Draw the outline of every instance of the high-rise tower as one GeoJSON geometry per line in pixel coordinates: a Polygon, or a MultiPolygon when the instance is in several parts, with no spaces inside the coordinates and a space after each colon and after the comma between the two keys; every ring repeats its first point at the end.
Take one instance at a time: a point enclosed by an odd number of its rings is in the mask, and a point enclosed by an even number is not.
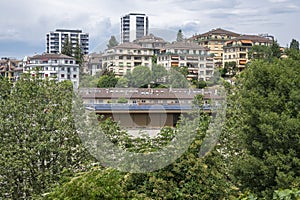
{"type": "Polygon", "coordinates": [[[47,33],[46,38],[46,53],[61,53],[64,43],[66,38],[68,38],[70,43],[71,43],[73,48],[75,48],[78,42],[82,50],[83,55],[84,54],[88,54],[89,52],[89,34],[87,33],[83,33],[82,30],[59,29],[58,30],[47,33]]]}
{"type": "Polygon", "coordinates": [[[148,18],[149,17],[144,14],[136,13],[131,13],[121,17],[121,43],[130,42],[134,41],[132,40],[138,39],[144,36],[148,35],[149,23],[148,18]]]}

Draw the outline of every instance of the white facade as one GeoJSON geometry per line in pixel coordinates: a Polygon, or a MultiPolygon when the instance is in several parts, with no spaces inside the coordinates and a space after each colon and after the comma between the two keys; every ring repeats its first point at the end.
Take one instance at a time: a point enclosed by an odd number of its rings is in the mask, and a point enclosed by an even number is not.
{"type": "Polygon", "coordinates": [[[157,64],[164,66],[168,71],[173,67],[182,67],[187,66],[189,73],[187,76],[188,79],[204,80],[205,81],[210,79],[213,75],[214,69],[214,65],[213,58],[209,56],[209,50],[196,44],[192,42],[177,42],[168,45],[167,44],[164,51],[157,55],[157,64]]]}
{"type": "Polygon", "coordinates": [[[28,58],[26,63],[24,67],[24,72],[31,73],[32,76],[36,76],[38,71],[39,76],[43,79],[49,78],[50,79],[60,81],[70,80],[73,84],[74,88],[78,88],[79,84],[79,66],[74,58],[61,54],[43,54],[41,55],[37,55],[28,58]]]}
{"type": "Polygon", "coordinates": [[[132,42],[135,40],[147,35],[148,35],[149,24],[148,20],[148,16],[144,15],[146,14],[131,13],[122,17],[121,18],[121,43],[132,42]]]}
{"type": "Polygon", "coordinates": [[[57,29],[56,31],[50,32],[46,34],[46,53],[61,53],[62,51],[63,45],[65,41],[65,38],[68,37],[74,49],[77,45],[77,41],[79,44],[82,50],[82,53],[85,55],[89,53],[89,35],[88,33],[84,33],[80,30],[57,29]]]}

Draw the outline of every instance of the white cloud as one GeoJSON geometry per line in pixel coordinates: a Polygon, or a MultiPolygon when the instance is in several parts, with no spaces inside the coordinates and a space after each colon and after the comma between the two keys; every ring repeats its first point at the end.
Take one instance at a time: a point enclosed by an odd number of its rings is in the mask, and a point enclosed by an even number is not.
{"type": "Polygon", "coordinates": [[[131,12],[141,12],[149,15],[150,28],[160,36],[168,40],[173,38],[176,34],[178,29],[182,29],[186,37],[188,37],[195,33],[202,33],[208,31],[213,28],[219,27],[224,28],[241,33],[257,33],[268,32],[278,36],[278,40],[284,44],[296,36],[300,35],[300,28],[294,25],[291,19],[300,19],[300,14],[299,10],[300,4],[299,0],[270,0],[266,1],[256,0],[249,1],[235,0],[189,0],[113,0],[109,1],[105,0],[46,0],[42,1],[38,0],[0,0],[1,11],[0,16],[0,57],[9,41],[13,43],[22,42],[22,45],[26,44],[37,47],[37,49],[44,49],[45,43],[45,36],[47,32],[52,31],[58,28],[69,28],[80,29],[90,34],[90,47],[96,49],[108,41],[110,35],[115,35],[119,40],[120,24],[120,17],[131,12]]]}

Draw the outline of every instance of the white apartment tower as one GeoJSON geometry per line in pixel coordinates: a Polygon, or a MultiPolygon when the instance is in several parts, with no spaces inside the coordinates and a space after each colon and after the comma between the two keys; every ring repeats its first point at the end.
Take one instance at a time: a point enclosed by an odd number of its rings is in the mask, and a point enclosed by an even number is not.
{"type": "Polygon", "coordinates": [[[66,36],[67,38],[68,36],[69,40],[74,48],[76,47],[78,41],[84,55],[87,55],[89,52],[89,34],[87,33],[83,33],[82,30],[59,29],[55,29],[57,30],[47,33],[46,38],[46,53],[53,53],[58,54],[56,53],[61,53],[66,36]]]}
{"type": "Polygon", "coordinates": [[[121,17],[121,43],[131,42],[144,36],[148,35],[149,23],[148,18],[149,17],[144,14],[135,13],[131,13],[121,17]]]}

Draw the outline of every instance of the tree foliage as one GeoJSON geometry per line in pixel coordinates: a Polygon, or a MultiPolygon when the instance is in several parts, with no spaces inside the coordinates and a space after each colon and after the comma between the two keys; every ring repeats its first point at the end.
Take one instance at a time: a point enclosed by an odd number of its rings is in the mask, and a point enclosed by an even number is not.
{"type": "Polygon", "coordinates": [[[235,61],[230,61],[232,62],[225,62],[224,69],[225,76],[226,75],[231,76],[231,77],[236,75],[238,71],[238,69],[237,65],[235,61]]]}
{"type": "Polygon", "coordinates": [[[298,41],[294,39],[293,38],[290,44],[290,47],[288,48],[292,49],[299,50],[299,41],[298,41]]]}
{"type": "Polygon", "coordinates": [[[118,78],[116,78],[114,73],[112,72],[107,73],[109,74],[102,75],[99,79],[97,86],[97,87],[102,88],[106,88],[115,87],[118,82],[118,78]]]}
{"type": "MultiPolygon", "coordinates": [[[[232,184],[228,179],[221,154],[215,150],[211,151],[205,158],[200,158],[198,154],[204,138],[206,134],[206,130],[208,126],[209,118],[204,112],[197,116],[200,120],[195,140],[190,145],[187,151],[173,163],[163,168],[153,172],[143,173],[137,173],[121,172],[107,168],[97,172],[93,170],[83,174],[78,174],[78,176],[57,189],[49,195],[50,198],[55,197],[71,199],[79,197],[83,199],[95,199],[99,198],[106,199],[203,199],[227,199],[231,197],[232,184]]],[[[105,133],[113,143],[130,151],[146,153],[160,149],[166,145],[173,139],[175,134],[180,134],[180,125],[175,130],[167,127],[163,129],[157,137],[152,138],[146,136],[135,138],[130,137],[125,133],[114,123],[107,119],[101,126],[105,133]]],[[[189,136],[189,132],[185,132],[185,138],[189,136]]],[[[182,118],[182,121],[191,119],[186,119],[182,118]]]]}
{"type": "Polygon", "coordinates": [[[127,73],[125,77],[129,80],[129,86],[132,87],[147,87],[151,82],[152,73],[149,67],[145,66],[138,66],[134,68],[131,73],[127,73]]]}
{"type": "Polygon", "coordinates": [[[68,36],[66,36],[64,41],[61,53],[68,56],[73,56],[73,51],[72,42],[71,44],[70,40],[68,36]]]}
{"type": "Polygon", "coordinates": [[[109,40],[108,45],[107,43],[107,48],[111,48],[117,46],[119,44],[117,40],[116,39],[116,38],[113,34],[109,40]]]}
{"type": "Polygon", "coordinates": [[[182,42],[184,38],[183,37],[183,33],[181,29],[179,29],[177,34],[176,41],[178,42],[182,42]]]}
{"type": "Polygon", "coordinates": [[[234,111],[229,116],[232,118],[228,120],[228,132],[226,132],[227,140],[230,145],[226,145],[226,149],[232,148],[231,152],[235,159],[231,164],[233,171],[233,179],[236,179],[238,185],[242,192],[250,191],[261,198],[271,199],[273,194],[274,190],[292,188],[299,188],[300,178],[300,120],[299,110],[300,108],[300,92],[299,88],[300,82],[300,74],[298,61],[291,59],[284,59],[271,62],[260,60],[252,62],[248,69],[241,74],[241,78],[236,83],[238,88],[234,93],[234,100],[231,105],[236,104],[234,111]],[[229,142],[235,140],[235,145],[229,142]]]}
{"type": "MultiPolygon", "coordinates": [[[[0,165],[0,198],[9,199],[31,199],[48,191],[51,187],[59,182],[64,175],[72,173],[82,167],[82,165],[88,158],[74,127],[73,117],[71,111],[72,107],[73,89],[71,82],[62,82],[58,83],[46,80],[41,80],[37,77],[31,78],[28,76],[17,81],[14,86],[5,91],[1,89],[0,108],[0,150],[1,154],[0,165]]],[[[5,80],[1,80],[1,85],[9,86],[5,80]]]]}

